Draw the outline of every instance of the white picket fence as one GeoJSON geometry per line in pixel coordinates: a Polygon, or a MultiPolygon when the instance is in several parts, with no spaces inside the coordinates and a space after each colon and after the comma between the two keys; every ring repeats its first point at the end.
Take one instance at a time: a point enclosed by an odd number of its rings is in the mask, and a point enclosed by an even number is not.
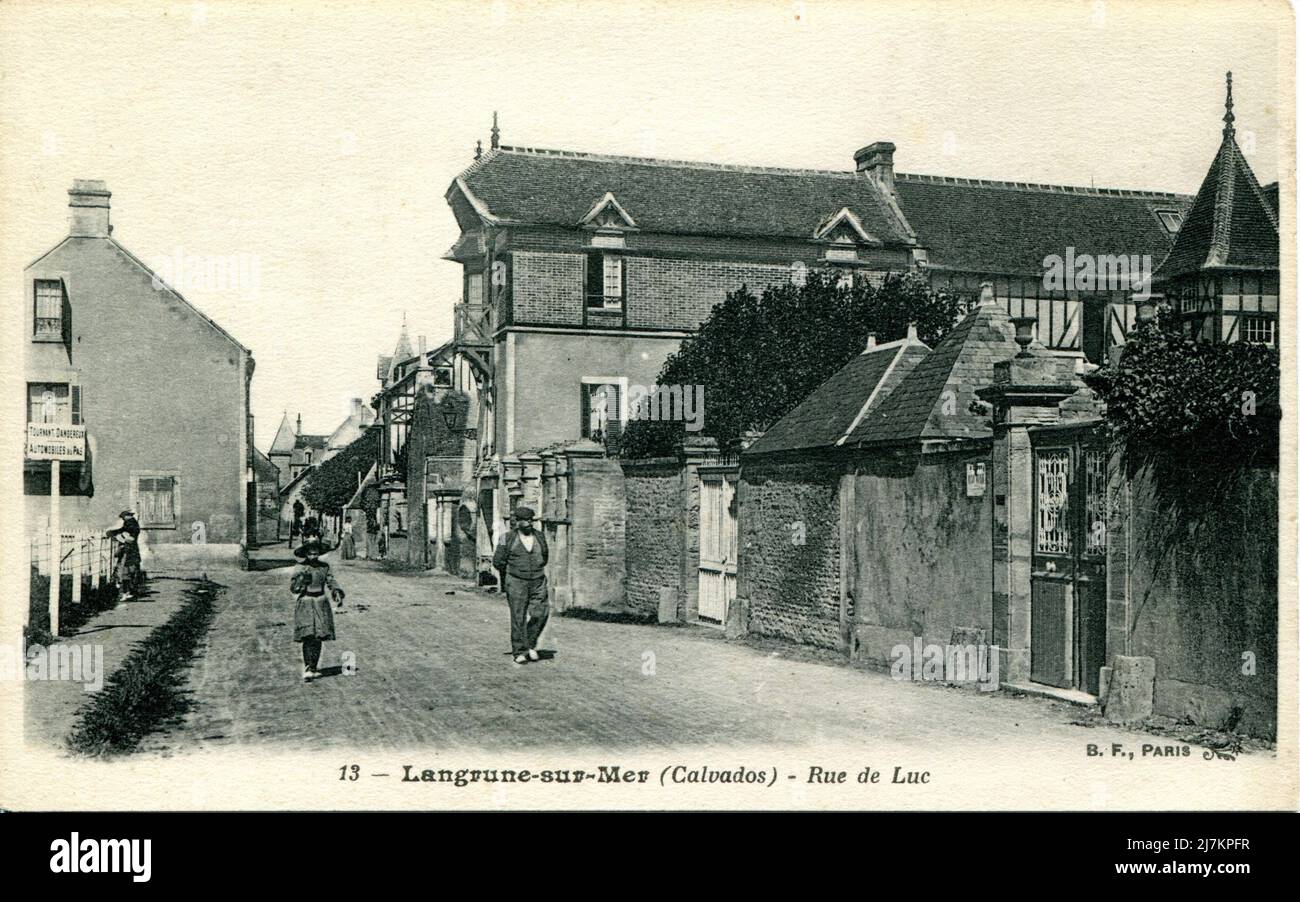
{"type": "MultiPolygon", "coordinates": [[[[113,562],[113,540],[104,536],[101,531],[94,531],[87,529],[60,530],[60,559],[58,567],[59,575],[73,575],[73,604],[80,601],[82,583],[89,582],[92,589],[98,589],[101,583],[111,577],[113,562]]],[[[49,577],[52,569],[51,562],[52,535],[48,527],[30,537],[30,562],[40,576],[49,577]]]]}

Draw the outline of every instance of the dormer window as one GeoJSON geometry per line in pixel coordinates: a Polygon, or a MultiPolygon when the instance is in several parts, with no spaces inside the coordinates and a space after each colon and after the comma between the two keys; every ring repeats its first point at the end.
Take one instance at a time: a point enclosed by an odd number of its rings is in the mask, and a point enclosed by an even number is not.
{"type": "Polygon", "coordinates": [[[1171,236],[1176,235],[1180,229],[1183,221],[1183,212],[1176,210],[1166,210],[1155,211],[1162,225],[1171,236]]]}
{"type": "Polygon", "coordinates": [[[828,243],[824,256],[827,261],[840,262],[853,262],[858,260],[858,248],[862,245],[879,245],[880,241],[867,232],[858,217],[845,206],[821,223],[814,232],[814,239],[828,243]]]}
{"type": "Polygon", "coordinates": [[[624,231],[637,229],[635,221],[617,200],[611,192],[607,192],[604,196],[594,204],[587,214],[578,223],[579,227],[596,231],[591,241],[592,247],[611,248],[621,248],[625,246],[624,231]]]}
{"type": "Polygon", "coordinates": [[[49,340],[62,341],[64,336],[64,301],[63,284],[59,279],[47,280],[35,280],[34,297],[34,326],[33,337],[38,340],[49,340]]]}

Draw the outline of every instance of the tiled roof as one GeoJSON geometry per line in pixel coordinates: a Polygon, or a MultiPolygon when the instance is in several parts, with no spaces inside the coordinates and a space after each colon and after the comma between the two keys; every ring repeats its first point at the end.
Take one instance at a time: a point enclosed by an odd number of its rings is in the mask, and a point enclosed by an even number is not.
{"type": "Polygon", "coordinates": [[[1168,252],[1173,236],[1162,224],[1157,211],[1185,211],[1193,199],[1184,195],[1111,189],[1095,189],[904,174],[897,174],[896,183],[901,209],[928,253],[929,264],[957,270],[994,274],[1042,274],[1044,258],[1051,254],[1064,256],[1068,247],[1074,247],[1076,254],[1149,254],[1156,263],[1168,252]]]}
{"type": "Polygon", "coordinates": [[[746,451],[747,456],[834,446],[843,443],[862,416],[880,402],[929,351],[924,344],[913,339],[905,339],[863,351],[833,375],[802,402],[774,424],[746,451]]]}
{"type": "Polygon", "coordinates": [[[327,444],[328,436],[320,435],[315,435],[301,434],[297,436],[294,447],[299,448],[321,449],[325,448],[327,444]]]}
{"type": "Polygon", "coordinates": [[[1225,128],[1224,138],[1168,255],[1158,267],[1154,278],[1161,281],[1210,267],[1278,268],[1279,244],[1275,194],[1272,201],[1260,185],[1236,142],[1233,129],[1225,128]]]}
{"type": "Polygon", "coordinates": [[[575,227],[609,191],[643,231],[747,237],[765,236],[811,239],[818,227],[845,207],[851,210],[871,236],[886,243],[910,243],[911,237],[875,181],[853,172],[748,167],[505,147],[490,152],[464,172],[448,191],[449,196],[463,185],[474,195],[469,199],[480,212],[502,221],[575,227]]]}
{"type": "Polygon", "coordinates": [[[862,422],[850,437],[849,442],[865,445],[932,440],[986,438],[992,434],[986,417],[969,412],[970,403],[976,399],[975,390],[991,384],[994,363],[1014,356],[1020,350],[1014,340],[1014,327],[1008,315],[998,304],[986,303],[979,306],[954,327],[939,343],[862,422]]]}

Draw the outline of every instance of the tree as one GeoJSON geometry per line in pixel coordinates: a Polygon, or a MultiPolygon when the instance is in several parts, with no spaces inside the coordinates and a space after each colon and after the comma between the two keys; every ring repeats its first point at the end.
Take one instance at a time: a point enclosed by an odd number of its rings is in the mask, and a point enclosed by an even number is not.
{"type": "MultiPolygon", "coordinates": [[[[878,286],[859,279],[851,287],[840,285],[834,273],[812,272],[803,286],[788,284],[769,287],[757,296],[745,286],[731,293],[665,363],[659,376],[659,386],[704,386],[703,435],[715,437],[723,449],[734,449],[746,431],[767,429],[865,348],[870,332],[882,343],[904,337],[911,322],[916,324],[919,339],[932,346],[943,337],[970,305],[963,295],[931,288],[926,277],[918,273],[890,274],[878,286]]],[[[685,433],[682,423],[638,419],[634,410],[618,449],[623,457],[666,456],[685,433]]]]}
{"type": "Polygon", "coordinates": [[[324,513],[340,514],[357,489],[359,476],[363,478],[377,459],[379,432],[375,429],[369,429],[337,454],[323,462],[310,472],[303,489],[302,498],[313,508],[324,513]]]}

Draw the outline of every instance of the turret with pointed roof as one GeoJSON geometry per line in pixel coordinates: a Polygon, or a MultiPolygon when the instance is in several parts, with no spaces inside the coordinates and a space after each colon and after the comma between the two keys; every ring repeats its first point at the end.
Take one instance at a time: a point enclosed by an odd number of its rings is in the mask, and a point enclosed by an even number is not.
{"type": "Polygon", "coordinates": [[[403,316],[402,325],[398,341],[392,356],[395,362],[402,362],[410,359],[414,354],[408,333],[405,314],[403,316]]]}
{"type": "Polygon", "coordinates": [[[1231,73],[1228,72],[1223,134],[1220,147],[1169,251],[1153,276],[1157,290],[1163,291],[1171,303],[1170,318],[1188,334],[1216,341],[1249,340],[1275,342],[1278,304],[1279,235],[1277,211],[1268,189],[1261,187],[1235,139],[1231,73]]]}
{"type": "Polygon", "coordinates": [[[294,447],[297,436],[297,432],[286,411],[268,452],[268,456],[273,456],[279,453],[290,454],[294,447]]]}

